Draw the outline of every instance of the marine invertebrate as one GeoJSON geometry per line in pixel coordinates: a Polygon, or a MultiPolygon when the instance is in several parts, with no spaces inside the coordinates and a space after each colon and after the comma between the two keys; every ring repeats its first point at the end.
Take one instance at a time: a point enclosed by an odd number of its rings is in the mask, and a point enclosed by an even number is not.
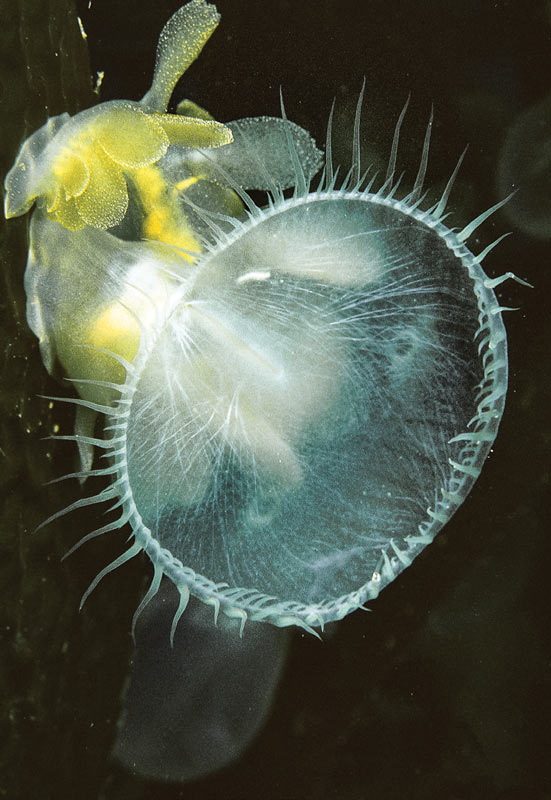
{"type": "MultiPolygon", "coordinates": [[[[74,438],[80,446],[102,450],[108,466],[77,472],[76,477],[109,476],[109,486],[72,507],[112,501],[120,515],[82,540],[131,524],[133,541],[129,549],[97,576],[83,599],[107,573],[144,550],[154,565],[153,581],[136,615],[156,592],[165,574],[179,589],[181,600],[172,624],[173,635],[190,593],[229,616],[314,629],[363,605],[399,574],[432,539],[467,495],[495,438],[503,409],[507,383],[506,335],[493,288],[512,274],[489,280],[480,265],[488,249],[475,257],[464,244],[501,202],[457,233],[443,223],[455,172],[439,202],[425,210],[422,197],[430,124],[413,190],[401,197],[395,171],[402,114],[397,125],[386,178],[378,188],[361,173],[359,153],[360,99],[356,115],[353,168],[338,182],[331,155],[331,124],[328,129],[325,172],[316,189],[309,186],[316,150],[301,151],[301,135],[285,120],[236,125],[254,182],[269,190],[267,207],[259,208],[241,187],[251,183],[231,174],[239,150],[201,162],[211,182],[235,193],[247,209],[244,220],[184,196],[197,247],[194,254],[172,234],[144,244],[132,228],[131,241],[90,226],[74,231],[40,211],[34,214],[32,238],[45,249],[31,248],[30,276],[51,259],[55,242],[60,259],[73,249],[88,253],[90,289],[93,311],[81,315],[87,326],[69,341],[62,362],[81,390],[80,408],[106,415],[104,439],[81,430],[74,438]],[[294,194],[284,195],[285,180],[269,166],[269,149],[283,133],[294,194]],[[75,340],[96,347],[92,356],[72,347],[75,340]],[[101,370],[92,370],[90,363],[101,356],[101,370]],[[259,125],[269,141],[257,135],[259,125]]],[[[165,152],[158,160],[164,184],[173,186],[187,159],[165,152]]],[[[45,307],[46,290],[28,284],[29,295],[45,307]]],[[[70,322],[62,318],[56,338],[58,352],[70,322]]],[[[62,285],[57,295],[72,309],[75,301],[62,285]]],[[[179,231],[179,205],[166,229],[179,231]]]]}
{"type": "Polygon", "coordinates": [[[395,199],[394,162],[378,192],[363,186],[359,163],[337,189],[329,147],[325,175],[317,189],[310,191],[297,163],[296,186],[291,199],[274,187],[268,206],[260,210],[242,193],[250,209],[246,221],[224,219],[228,232],[210,215],[212,238],[205,241],[192,279],[173,277],[178,285],[151,326],[144,331],[134,363],[122,362],[128,376],[114,408],[106,407],[108,439],[95,443],[112,458],[100,474],[114,476],[110,487],[85,502],[115,501],[121,508],[119,519],[95,533],[130,523],[135,538],[129,550],[98,575],[90,590],[111,570],[144,549],[155,566],[153,582],[144,603],[155,593],[163,575],[169,575],[182,595],[174,627],[190,593],[230,615],[310,628],[341,617],[375,596],[433,539],[468,493],[495,438],[505,399],[507,372],[505,331],[493,287],[511,275],[489,280],[465,242],[494,209],[487,211],[457,234],[442,223],[451,183],[435,208],[420,210],[421,187],[427,152],[426,146],[414,190],[402,200],[395,199]]]}

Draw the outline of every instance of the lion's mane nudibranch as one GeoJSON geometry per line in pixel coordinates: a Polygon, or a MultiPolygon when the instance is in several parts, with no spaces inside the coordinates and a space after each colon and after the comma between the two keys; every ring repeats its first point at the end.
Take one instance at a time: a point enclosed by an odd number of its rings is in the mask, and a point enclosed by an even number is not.
{"type": "Polygon", "coordinates": [[[107,104],[70,120],[65,114],[29,139],[6,181],[6,213],[24,213],[36,199],[26,280],[30,325],[40,338],[48,368],[56,354],[82,396],[72,401],[87,412],[106,415],[103,439],[79,429],[74,439],[84,449],[98,448],[107,458],[107,466],[75,473],[76,477],[110,476],[109,486],[64,510],[110,501],[119,516],[80,541],[130,525],[132,545],[94,579],[83,600],[106,574],[144,550],[154,566],[153,582],[136,613],[156,594],[163,576],[168,576],[181,594],[172,634],[191,594],[229,616],[313,630],[362,606],[406,568],[447,522],[472,488],[497,434],[507,390],[507,347],[502,311],[492,289],[514,274],[488,279],[480,264],[493,245],[474,256],[465,242],[504,200],[458,231],[444,225],[446,206],[459,163],[439,201],[429,209],[422,205],[431,121],[412,191],[400,194],[395,172],[402,113],[396,126],[387,173],[380,186],[359,167],[360,95],[353,135],[353,167],[341,181],[333,165],[329,119],[324,173],[314,189],[310,184],[319,156],[308,134],[285,120],[261,118],[223,126],[198,116],[181,120],[164,112],[177,78],[198,53],[217,21],[215,8],[193,0],[171,19],[161,35],[153,87],[139,104],[107,104]],[[198,178],[220,192],[216,200],[171,194],[181,181],[198,178]],[[132,132],[128,146],[105,135],[124,118],[132,132]],[[244,188],[263,188],[269,193],[266,208],[257,207],[244,188]],[[77,322],[73,311],[84,295],[90,298],[77,322]],[[152,181],[139,179],[141,169],[156,170],[152,181]],[[188,148],[221,146],[204,154],[188,148]],[[95,194],[93,214],[86,193],[95,194]],[[147,186],[162,188],[154,197],[147,186]]]}

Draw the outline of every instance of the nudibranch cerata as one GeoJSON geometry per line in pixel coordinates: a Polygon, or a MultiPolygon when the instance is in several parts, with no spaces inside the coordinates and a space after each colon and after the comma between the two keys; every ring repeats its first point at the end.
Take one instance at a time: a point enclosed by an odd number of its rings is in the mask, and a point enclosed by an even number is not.
{"type": "Polygon", "coordinates": [[[214,7],[194,0],[174,14],[161,34],[152,88],[138,104],[122,101],[103,104],[70,118],[62,114],[28,139],[6,180],[6,216],[24,213],[35,203],[26,278],[29,324],[38,337],[48,370],[57,358],[78,389],[80,417],[74,437],[85,465],[74,477],[108,476],[109,486],[60,512],[109,501],[118,517],[80,541],[130,525],[132,545],[95,578],[84,599],[106,574],[144,550],[154,566],[153,582],[136,613],[156,594],[163,576],[168,576],[181,594],[172,634],[191,594],[230,617],[314,630],[362,606],[405,569],[452,516],[475,482],[497,434],[507,390],[507,345],[502,313],[493,289],[514,274],[489,279],[480,265],[492,244],[476,256],[467,247],[468,238],[505,200],[457,231],[445,225],[445,211],[459,163],[438,203],[425,209],[423,191],[431,126],[430,122],[412,191],[401,194],[395,172],[402,113],[396,127],[387,174],[379,185],[359,168],[360,95],[353,134],[353,166],[342,180],[333,166],[330,117],[323,174],[315,188],[310,181],[319,167],[319,152],[307,133],[285,119],[259,118],[221,125],[188,100],[172,115],[165,112],[176,81],[199,52],[219,20],[214,7]],[[245,189],[267,190],[266,207],[256,205],[245,189]],[[106,417],[102,436],[93,436],[91,419],[98,413],[106,417]],[[100,468],[91,469],[92,448],[105,456],[100,468]]]}

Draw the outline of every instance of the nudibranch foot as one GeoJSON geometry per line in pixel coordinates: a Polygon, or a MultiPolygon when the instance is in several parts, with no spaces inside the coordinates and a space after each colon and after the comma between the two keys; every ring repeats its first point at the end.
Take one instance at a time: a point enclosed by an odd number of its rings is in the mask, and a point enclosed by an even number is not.
{"type": "Polygon", "coordinates": [[[112,755],[132,773],[150,780],[183,783],[203,777],[234,762],[254,738],[270,713],[291,638],[289,630],[280,630],[268,625],[248,626],[247,636],[237,636],[241,621],[222,618],[213,627],[211,609],[192,599],[179,627],[176,639],[171,644],[169,634],[179,597],[166,584],[140,618],[136,630],[136,647],[133,655],[131,672],[125,689],[124,710],[118,725],[112,755]]]}
{"type": "Polygon", "coordinates": [[[87,599],[104,577],[124,564],[143,550],[141,546],[136,540],[128,549],[99,572],[82,596],[79,607],[81,611],[87,599]]]}
{"type": "MultiPolygon", "coordinates": [[[[151,599],[166,575],[181,593],[170,636],[172,640],[190,594],[231,618],[297,626],[312,633],[372,600],[429,544],[467,496],[482,467],[497,433],[507,390],[507,347],[502,312],[492,289],[514,274],[488,279],[480,264],[491,247],[474,256],[465,243],[503,200],[458,232],[443,223],[456,168],[438,203],[423,210],[423,181],[427,164],[430,123],[413,189],[400,198],[395,173],[401,117],[396,128],[388,173],[379,189],[359,171],[359,111],[354,136],[355,164],[339,186],[332,161],[330,129],[323,181],[312,191],[289,128],[282,128],[295,169],[293,194],[286,197],[276,178],[265,209],[258,207],[222,165],[219,178],[238,193],[247,209],[244,218],[225,218],[204,208],[199,211],[209,230],[192,265],[173,247],[170,291],[159,297],[154,316],[142,324],[137,350],[116,398],[103,405],[85,398],[72,401],[106,415],[106,439],[99,445],[114,480],[108,489],[75,505],[115,500],[120,519],[89,536],[129,525],[134,539],[130,548],[98,575],[91,588],[117,566],[143,550],[154,566],[153,582],[137,612],[151,599]]],[[[97,438],[74,437],[96,448],[97,438]]],[[[270,174],[261,163],[256,172],[270,174]]],[[[134,303],[137,318],[144,310],[134,303]]]]}

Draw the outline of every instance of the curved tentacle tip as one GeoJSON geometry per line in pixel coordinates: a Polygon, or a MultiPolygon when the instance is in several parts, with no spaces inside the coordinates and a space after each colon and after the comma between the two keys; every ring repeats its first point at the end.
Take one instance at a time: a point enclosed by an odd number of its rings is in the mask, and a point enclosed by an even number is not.
{"type": "Polygon", "coordinates": [[[136,540],[128,549],[99,572],[82,596],[79,606],[79,611],[81,611],[87,599],[104,577],[121,566],[142,551],[142,547],[136,540]]]}

